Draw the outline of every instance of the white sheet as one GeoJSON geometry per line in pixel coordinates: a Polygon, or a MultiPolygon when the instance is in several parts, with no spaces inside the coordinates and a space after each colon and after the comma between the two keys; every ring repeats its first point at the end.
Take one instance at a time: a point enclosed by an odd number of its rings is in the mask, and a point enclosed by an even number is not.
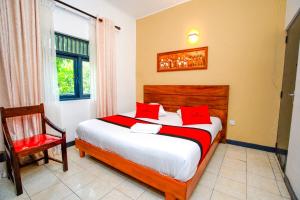
{"type": "MultiPolygon", "coordinates": [[[[131,133],[130,129],[104,122],[96,119],[92,119],[80,123],[76,131],[79,138],[103,149],[116,153],[124,158],[153,169],[163,174],[167,175],[184,182],[192,178],[196,171],[201,154],[199,146],[194,142],[189,140],[161,135],[137,133],[131,133]]],[[[144,120],[161,124],[182,126],[181,118],[175,113],[167,112],[167,115],[161,116],[159,120],[143,119],[144,120]]],[[[212,124],[198,125],[190,125],[186,127],[202,128],[210,132],[213,140],[219,131],[222,129],[221,120],[215,117],[211,117],[212,124]]],[[[126,116],[134,117],[135,112],[124,114],[126,116]]]]}

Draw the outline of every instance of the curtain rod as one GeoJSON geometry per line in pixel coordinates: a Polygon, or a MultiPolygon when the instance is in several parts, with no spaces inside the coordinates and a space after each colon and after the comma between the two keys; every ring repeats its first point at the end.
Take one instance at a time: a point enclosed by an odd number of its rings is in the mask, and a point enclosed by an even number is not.
{"type": "MultiPolygon", "coordinates": [[[[63,5],[77,11],[90,17],[94,19],[97,19],[97,17],[84,11],[77,8],[62,1],[58,0],[54,0],[54,1],[63,5]]],[[[121,30],[121,27],[117,26],[115,26],[116,29],[121,30]]],[[[98,18],[101,23],[103,20],[104,19],[98,18]]]]}

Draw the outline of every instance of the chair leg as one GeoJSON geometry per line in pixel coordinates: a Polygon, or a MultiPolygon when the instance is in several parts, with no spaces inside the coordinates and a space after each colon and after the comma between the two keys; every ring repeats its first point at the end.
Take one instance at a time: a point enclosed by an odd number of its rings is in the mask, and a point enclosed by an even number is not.
{"type": "Polygon", "coordinates": [[[14,180],[12,179],[12,175],[11,172],[12,174],[11,166],[10,155],[9,157],[6,153],[6,159],[7,157],[6,161],[6,165],[7,175],[8,179],[14,180]]]}
{"type": "Polygon", "coordinates": [[[44,160],[45,164],[49,163],[49,161],[48,150],[44,150],[46,151],[43,151],[44,155],[44,160]]]}
{"type": "Polygon", "coordinates": [[[14,176],[14,180],[16,187],[16,191],[17,195],[21,195],[23,192],[21,178],[20,172],[20,168],[19,163],[17,158],[12,158],[12,169],[14,176]]]}
{"type": "Polygon", "coordinates": [[[67,156],[66,143],[62,143],[61,146],[62,157],[63,165],[63,170],[64,172],[68,170],[68,163],[67,156]]]}

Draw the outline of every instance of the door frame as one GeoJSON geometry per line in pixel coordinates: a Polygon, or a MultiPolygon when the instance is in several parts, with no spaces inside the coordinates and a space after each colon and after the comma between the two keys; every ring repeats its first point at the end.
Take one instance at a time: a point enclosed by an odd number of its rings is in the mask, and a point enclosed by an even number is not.
{"type": "MultiPolygon", "coordinates": [[[[279,164],[283,171],[285,171],[286,167],[287,161],[288,150],[280,149],[278,147],[278,128],[277,130],[276,141],[275,148],[275,152],[277,159],[278,157],[279,164]],[[283,164],[281,159],[280,154],[285,154],[286,156],[286,162],[284,163],[283,164]]],[[[299,17],[300,20],[300,7],[288,25],[285,30],[286,32],[286,36],[285,41],[286,45],[288,42],[288,32],[289,30],[299,17]]],[[[283,92],[283,83],[284,79],[282,77],[282,82],[280,96],[281,100],[280,101],[281,103],[283,92]]],[[[286,57],[284,58],[284,62],[283,77],[284,75],[285,65],[285,61],[286,57]]],[[[286,50],[287,46],[285,48],[285,52],[286,54],[286,50]]],[[[297,76],[295,79],[295,83],[296,85],[296,80],[297,76]]],[[[279,109],[279,116],[280,114],[280,107],[279,109]]],[[[300,44],[299,46],[299,52],[300,50],[300,44]]],[[[298,61],[300,58],[300,57],[298,57],[298,61]]],[[[278,122],[278,127],[279,125],[279,120],[278,122]]],[[[294,103],[294,98],[293,101],[294,103]]],[[[297,72],[297,69],[296,70],[297,72]]],[[[292,113],[291,114],[292,116],[292,113]]],[[[291,124],[290,125],[291,127],[291,124]]]]}

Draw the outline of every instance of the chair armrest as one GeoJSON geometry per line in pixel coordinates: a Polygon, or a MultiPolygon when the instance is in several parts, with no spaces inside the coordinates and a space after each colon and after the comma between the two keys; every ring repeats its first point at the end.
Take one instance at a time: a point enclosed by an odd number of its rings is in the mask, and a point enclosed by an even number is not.
{"type": "Polygon", "coordinates": [[[44,119],[47,125],[48,125],[52,128],[58,132],[62,134],[62,136],[65,136],[66,132],[66,131],[58,127],[53,123],[46,117],[44,115],[44,119]]]}

